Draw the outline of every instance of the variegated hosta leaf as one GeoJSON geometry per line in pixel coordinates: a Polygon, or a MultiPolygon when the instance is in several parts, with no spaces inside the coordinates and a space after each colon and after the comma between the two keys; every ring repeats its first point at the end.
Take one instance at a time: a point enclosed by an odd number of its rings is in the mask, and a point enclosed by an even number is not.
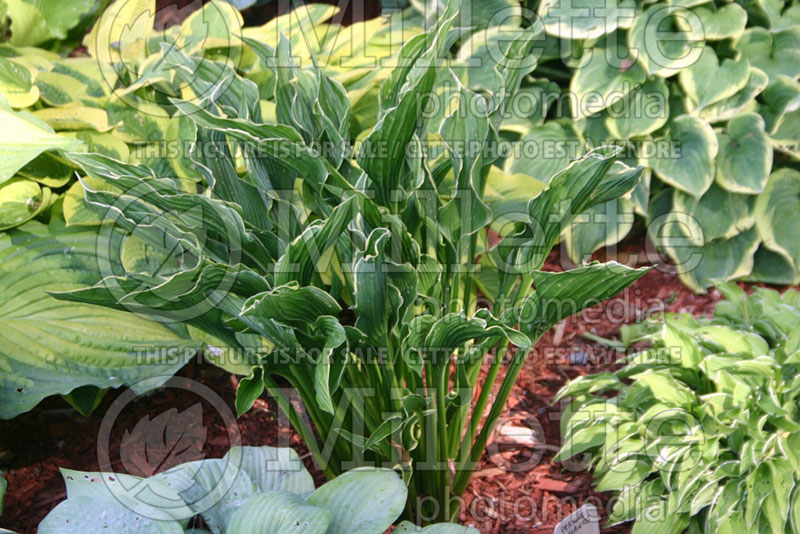
{"type": "Polygon", "coordinates": [[[100,268],[112,247],[108,237],[119,237],[119,233],[106,231],[106,238],[97,229],[67,228],[56,221],[47,226],[32,222],[17,230],[12,230],[0,237],[0,279],[0,315],[6,327],[1,334],[0,364],[6,369],[0,389],[0,417],[7,418],[28,410],[49,395],[69,392],[78,387],[91,384],[102,388],[132,385],[140,390],[157,386],[154,382],[144,385],[143,380],[155,377],[164,382],[181,366],[184,360],[149,363],[142,361],[141,347],[179,348],[178,352],[188,359],[199,345],[181,328],[172,329],[129,313],[89,305],[61,302],[48,295],[47,291],[65,291],[95,283],[101,278],[100,268]]]}
{"type": "Polygon", "coordinates": [[[562,235],[563,242],[570,260],[574,263],[579,264],[589,260],[594,252],[602,248],[619,242],[629,233],[633,225],[634,219],[633,205],[630,200],[622,198],[612,200],[595,206],[576,217],[572,224],[565,229],[562,235]]]}
{"type": "Polygon", "coordinates": [[[0,92],[8,101],[9,105],[13,108],[26,108],[34,105],[39,99],[40,94],[39,89],[33,82],[34,80],[35,71],[24,66],[12,60],[0,56],[0,92]]]}
{"type": "Polygon", "coordinates": [[[605,124],[609,131],[615,138],[623,140],[647,135],[661,128],[669,119],[668,89],[665,83],[661,78],[653,77],[607,109],[605,124]]]}
{"type": "Polygon", "coordinates": [[[652,5],[636,17],[628,36],[628,43],[634,60],[641,64],[646,74],[670,77],[691,66],[697,61],[700,51],[697,46],[698,40],[703,42],[702,29],[699,18],[687,18],[680,6],[659,3],[652,5]]]}
{"type": "Polygon", "coordinates": [[[736,60],[727,59],[720,62],[714,51],[711,47],[705,47],[699,58],[690,66],[682,70],[678,75],[679,81],[685,92],[699,111],[712,104],[731,97],[745,87],[748,81],[750,73],[748,61],[743,58],[736,60]]]}
{"type": "Polygon", "coordinates": [[[78,150],[83,146],[80,141],[56,134],[51,127],[41,120],[26,112],[15,112],[0,103],[0,122],[3,133],[3,139],[0,143],[0,183],[5,182],[24,166],[42,153],[49,150],[78,150]]]}
{"type": "Polygon", "coordinates": [[[636,13],[636,7],[634,2],[626,0],[546,0],[539,5],[538,12],[547,33],[563,39],[594,39],[615,31],[619,28],[628,28],[632,23],[636,13]],[[602,11],[602,16],[598,15],[602,11]]]}
{"type": "Polygon", "coordinates": [[[749,28],[736,40],[735,47],[749,63],[763,70],[769,77],[770,82],[774,82],[781,75],[786,75],[795,79],[800,73],[800,26],[795,26],[774,32],[760,27],[749,28]]]}
{"type": "Polygon", "coordinates": [[[629,51],[622,45],[614,47],[600,45],[584,51],[584,55],[570,83],[570,90],[573,98],[572,111],[574,117],[580,119],[602,111],[632,91],[638,85],[644,83],[648,73],[629,51]]]}
{"type": "Polygon", "coordinates": [[[702,196],[711,185],[714,179],[714,160],[718,151],[718,143],[714,131],[705,121],[689,115],[683,115],[671,121],[666,137],[656,141],[656,148],[646,161],[660,179],[671,186],[686,192],[696,197],[702,196]],[[669,142],[671,145],[668,150],[663,147],[659,148],[657,144],[669,142]]]}
{"type": "Polygon", "coordinates": [[[782,256],[800,271],[800,232],[797,225],[792,223],[796,218],[797,211],[800,206],[800,172],[793,169],[785,168],[772,173],[765,189],[756,202],[756,225],[766,247],[782,256]]]}
{"type": "Polygon", "coordinates": [[[735,193],[756,194],[762,192],[772,169],[773,157],[773,151],[772,146],[764,130],[764,120],[760,115],[753,113],[739,115],[730,121],[726,128],[717,132],[719,151],[716,158],[716,181],[724,188],[735,193]]]}
{"type": "Polygon", "coordinates": [[[768,81],[768,76],[761,70],[756,67],[751,66],[749,70],[749,75],[747,83],[744,88],[733,96],[719,101],[709,105],[699,111],[698,116],[710,122],[715,123],[731,119],[743,112],[756,109],[755,97],[761,93],[767,85],[768,81]]]}
{"type": "Polygon", "coordinates": [[[673,200],[672,209],[668,217],[675,224],[681,227],[682,233],[694,244],[700,246],[710,241],[721,238],[730,238],[753,227],[755,220],[754,211],[756,196],[736,193],[732,193],[721,187],[715,182],[703,196],[699,199],[675,189],[673,193],[673,200]]]}
{"type": "Polygon", "coordinates": [[[509,173],[520,173],[531,177],[541,183],[546,183],[552,177],[565,168],[570,162],[583,154],[583,146],[572,124],[552,121],[539,126],[533,126],[517,142],[513,143],[511,155],[505,162],[505,170],[509,173]]]}
{"type": "Polygon", "coordinates": [[[755,282],[759,282],[782,286],[797,285],[800,281],[800,273],[790,261],[784,256],[768,249],[762,243],[754,256],[754,264],[751,273],[743,279],[744,281],[755,282]]]}
{"type": "Polygon", "coordinates": [[[16,178],[0,184],[0,230],[6,230],[20,225],[35,217],[50,207],[55,198],[48,187],[42,187],[35,181],[26,179],[16,178]]]}
{"type": "Polygon", "coordinates": [[[730,3],[714,9],[710,9],[704,6],[693,8],[692,11],[699,19],[702,25],[703,31],[703,35],[706,40],[713,41],[729,38],[736,38],[744,31],[747,20],[747,13],[738,3],[730,3]]]}

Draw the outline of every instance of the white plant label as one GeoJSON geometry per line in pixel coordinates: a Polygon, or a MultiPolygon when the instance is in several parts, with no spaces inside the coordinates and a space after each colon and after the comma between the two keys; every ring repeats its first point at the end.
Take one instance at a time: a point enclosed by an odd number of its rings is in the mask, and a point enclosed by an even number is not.
{"type": "Polygon", "coordinates": [[[599,515],[594,505],[590,504],[586,504],[571,514],[561,522],[557,524],[554,530],[554,534],[600,534],[599,523],[599,515]]]}

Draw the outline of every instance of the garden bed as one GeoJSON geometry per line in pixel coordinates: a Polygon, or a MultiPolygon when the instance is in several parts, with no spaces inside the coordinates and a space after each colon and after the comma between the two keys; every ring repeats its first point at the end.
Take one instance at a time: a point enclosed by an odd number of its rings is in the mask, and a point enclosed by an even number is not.
{"type": "MultiPolygon", "coordinates": [[[[605,516],[611,493],[598,493],[592,490],[592,476],[586,471],[571,472],[551,461],[560,442],[559,409],[551,400],[569,378],[614,368],[615,351],[581,337],[583,331],[613,339],[622,324],[631,324],[660,305],[668,311],[708,315],[721,296],[716,290],[701,296],[691,292],[665,267],[653,270],[615,298],[565,321],[542,339],[520,374],[499,426],[503,436],[492,441],[467,490],[461,520],[478,528],[483,534],[552,533],[555,523],[588,501],[596,505],[605,516]],[[523,444],[531,435],[536,436],[533,449],[523,444]],[[529,467],[526,463],[540,453],[542,458],[529,467]]],[[[59,468],[93,471],[98,469],[97,438],[102,419],[120,392],[111,392],[90,417],[82,417],[57,398],[48,399],[31,412],[0,424],[0,466],[10,484],[0,525],[23,534],[33,534],[40,520],[66,496],[59,468]]],[[[259,400],[252,410],[238,419],[242,445],[290,445],[298,451],[319,483],[325,479],[315,468],[300,439],[289,427],[279,425],[276,406],[259,400]]],[[[175,389],[157,391],[137,399],[118,424],[122,428],[132,428],[142,417],[154,417],[174,408],[180,414],[197,402],[195,398],[175,394],[175,389]]],[[[198,381],[215,390],[233,410],[237,380],[218,368],[193,361],[177,375],[198,381]]],[[[230,446],[227,429],[221,418],[207,418],[202,422],[208,431],[205,439],[180,460],[223,456],[230,446]]],[[[642,236],[630,238],[620,248],[619,258],[629,257],[642,236]]],[[[556,250],[548,261],[548,269],[560,270],[560,257],[556,250]]],[[[627,524],[602,530],[606,532],[629,532],[627,524]]]]}

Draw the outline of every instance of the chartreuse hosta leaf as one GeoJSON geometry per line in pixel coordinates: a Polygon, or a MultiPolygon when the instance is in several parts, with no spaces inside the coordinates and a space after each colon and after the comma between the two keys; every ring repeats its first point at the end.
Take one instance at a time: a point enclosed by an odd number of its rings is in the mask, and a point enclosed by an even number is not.
{"type": "MultiPolygon", "coordinates": [[[[392,470],[364,469],[350,471],[314,490],[313,479],[293,450],[268,447],[237,447],[232,448],[223,458],[199,460],[179,465],[165,472],[146,478],[114,473],[90,473],[62,470],[67,488],[67,499],[58,505],[39,525],[41,532],[63,534],[78,532],[101,533],[113,528],[121,532],[157,534],[182,533],[193,517],[199,515],[214,534],[278,534],[299,532],[319,534],[382,534],[397,518],[405,505],[407,489],[401,478],[392,470]]],[[[433,525],[424,532],[467,533],[475,531],[453,525],[437,529],[433,525]]]]}
{"type": "Polygon", "coordinates": [[[81,149],[82,145],[80,141],[56,134],[46,123],[30,114],[22,111],[14,111],[0,103],[0,122],[5,133],[0,144],[0,183],[4,182],[12,177],[19,170],[42,153],[49,150],[61,150],[68,151],[81,149]]]}
{"type": "Polygon", "coordinates": [[[796,491],[800,484],[799,458],[790,445],[797,441],[800,413],[796,400],[800,388],[795,376],[800,359],[786,358],[797,350],[800,314],[794,289],[781,296],[776,291],[760,289],[749,295],[733,284],[719,287],[729,300],[719,302],[713,319],[676,315],[625,328],[638,334],[622,333],[627,344],[647,338],[653,346],[623,359],[620,371],[581,377],[563,388],[557,397],[575,399],[562,421],[564,445],[558,457],[563,460],[575,454],[588,453],[598,478],[598,489],[620,490],[619,499],[610,517],[609,523],[635,520],[632,532],[712,532],[798,532],[792,514],[797,511],[796,491]]]}
{"type": "Polygon", "coordinates": [[[199,345],[180,326],[173,329],[122,311],[111,311],[97,306],[60,302],[50,296],[47,291],[65,291],[96,282],[102,277],[100,266],[115,245],[95,229],[69,229],[56,221],[47,226],[32,222],[0,236],[0,255],[3,259],[0,268],[0,315],[6,327],[1,334],[0,364],[5,369],[0,388],[0,417],[8,418],[30,409],[47,396],[71,391],[83,385],[93,385],[104,388],[133,385],[140,391],[158,385],[142,381],[154,377],[163,382],[184,362],[143,362],[142,348],[176,348],[188,358],[199,345]]]}
{"type": "Polygon", "coordinates": [[[40,94],[39,89],[33,82],[34,81],[35,71],[12,60],[4,57],[0,57],[0,91],[8,101],[9,105],[14,108],[24,108],[29,107],[36,103],[39,99],[40,94]]]}

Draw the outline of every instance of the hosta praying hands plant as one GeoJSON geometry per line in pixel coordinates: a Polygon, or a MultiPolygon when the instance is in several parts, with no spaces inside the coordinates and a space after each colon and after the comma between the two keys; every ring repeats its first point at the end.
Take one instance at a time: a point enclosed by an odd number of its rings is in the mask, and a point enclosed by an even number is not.
{"type": "MultiPolygon", "coordinates": [[[[395,521],[405,506],[407,489],[396,472],[384,469],[366,469],[349,471],[316,489],[312,478],[293,449],[284,448],[235,446],[223,458],[198,460],[182,464],[148,478],[115,473],[62,470],[68,498],[55,507],[37,528],[43,534],[103,534],[112,530],[142,534],[210,533],[215,534],[289,533],[322,534],[383,534],[395,521]],[[210,531],[194,528],[196,518],[201,518],[210,531]]],[[[407,529],[400,532],[431,532],[443,534],[478,534],[475,529],[453,525],[438,525],[425,530],[407,529]]]]}
{"type": "Polygon", "coordinates": [[[633,534],[714,532],[722,534],[753,533],[800,533],[800,319],[800,292],[791,289],[782,296],[773,290],[757,289],[749,296],[733,284],[719,287],[728,299],[717,304],[714,319],[696,319],[689,315],[669,315],[659,324],[641,324],[623,331],[626,343],[649,339],[653,347],[626,358],[620,371],[578,378],[563,389],[558,397],[575,399],[562,420],[563,450],[558,454],[561,460],[586,453],[593,466],[599,491],[619,491],[618,499],[608,520],[612,523],[634,520],[633,534]],[[608,399],[600,394],[616,394],[608,399]]]}
{"type": "Polygon", "coordinates": [[[554,324],[619,292],[646,272],[616,264],[591,264],[559,274],[541,270],[554,243],[576,214],[632,192],[643,170],[618,163],[611,148],[592,152],[552,177],[547,188],[528,176],[507,174],[494,166],[498,117],[532,65],[525,59],[540,30],[536,25],[514,33],[506,56],[494,67],[496,90],[479,95],[462,86],[444,116],[431,125],[425,110],[438,76],[451,76],[442,61],[461,34],[458,3],[450,2],[431,29],[406,41],[394,69],[380,88],[378,122],[361,140],[352,159],[349,133],[351,108],[344,87],[315,66],[297,67],[289,41],[281,38],[275,47],[249,38],[244,42],[272,71],[272,86],[258,87],[223,64],[165,49],[162,63],[202,101],[171,100],[178,118],[190,120],[195,135],[190,160],[203,185],[197,193],[179,188],[174,180],[144,165],[133,165],[99,154],[74,154],[69,157],[85,171],[86,201],[122,235],[113,240],[105,279],[94,286],[58,294],[59,299],[106,306],[203,333],[208,359],[246,373],[237,393],[237,409],[245,412],[266,389],[288,417],[329,479],[359,464],[402,469],[409,492],[406,516],[417,523],[452,519],[530,348],[554,324]],[[264,118],[258,95],[271,87],[275,119],[264,118]],[[491,361],[485,381],[478,381],[486,357],[491,361]],[[489,297],[487,305],[476,305],[480,293],[489,297]],[[500,386],[487,413],[496,382],[500,386]],[[501,374],[508,350],[511,362],[501,374]]]}

